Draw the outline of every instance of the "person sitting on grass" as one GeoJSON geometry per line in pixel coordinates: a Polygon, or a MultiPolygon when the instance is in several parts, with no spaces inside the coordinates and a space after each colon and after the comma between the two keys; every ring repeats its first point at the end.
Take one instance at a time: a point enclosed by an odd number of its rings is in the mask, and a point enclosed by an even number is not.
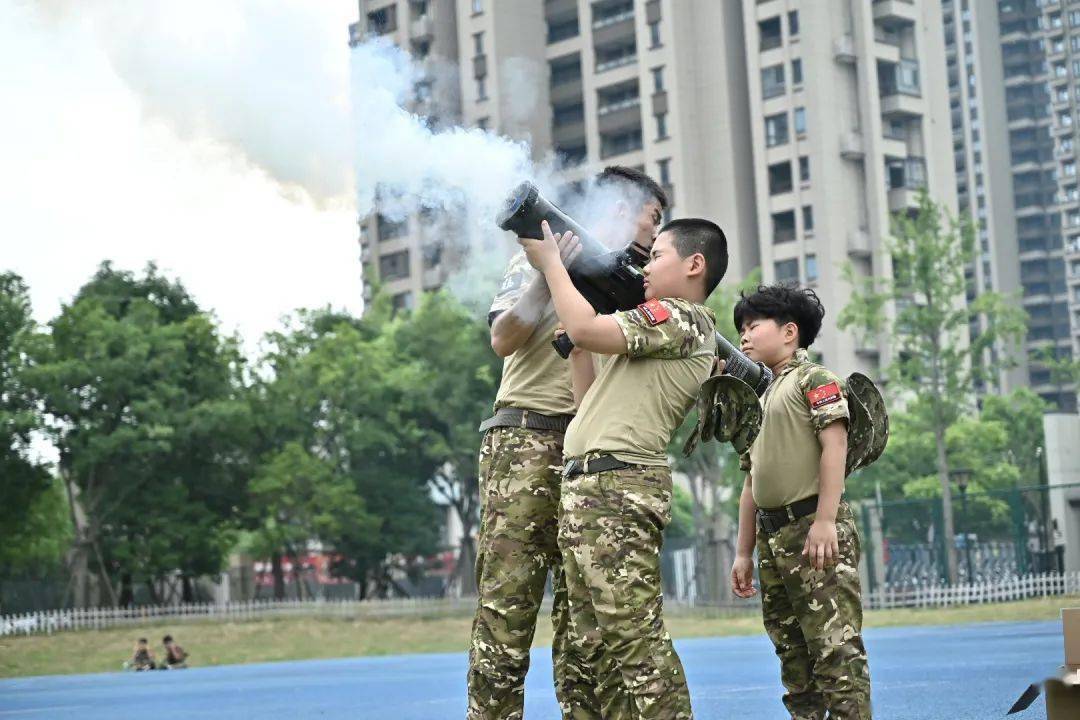
{"type": "Polygon", "coordinates": [[[162,666],[163,669],[182,669],[187,667],[186,660],[188,656],[185,650],[175,642],[171,635],[165,635],[163,641],[165,652],[165,662],[162,666]]]}
{"type": "Polygon", "coordinates": [[[131,659],[124,663],[124,668],[130,670],[139,671],[154,670],[156,667],[154,656],[148,645],[148,640],[145,638],[139,638],[135,646],[131,659]]]}

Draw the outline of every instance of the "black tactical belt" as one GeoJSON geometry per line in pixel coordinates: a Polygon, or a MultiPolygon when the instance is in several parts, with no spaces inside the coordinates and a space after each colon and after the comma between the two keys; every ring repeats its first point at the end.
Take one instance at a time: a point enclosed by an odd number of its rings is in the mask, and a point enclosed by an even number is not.
{"type": "Polygon", "coordinates": [[[594,458],[585,460],[571,460],[566,463],[563,472],[563,477],[570,477],[582,474],[590,474],[634,467],[632,464],[624,462],[610,455],[601,455],[594,458]]]}
{"type": "Polygon", "coordinates": [[[516,427],[534,430],[544,430],[565,433],[568,426],[573,419],[573,415],[565,415],[549,416],[533,411],[514,408],[501,408],[495,414],[480,425],[479,431],[483,433],[492,428],[505,427],[516,427]]]}
{"type": "Polygon", "coordinates": [[[814,495],[777,509],[766,509],[758,508],[757,513],[757,519],[758,527],[763,531],[770,534],[776,532],[785,526],[817,511],[818,495],[814,495]]]}

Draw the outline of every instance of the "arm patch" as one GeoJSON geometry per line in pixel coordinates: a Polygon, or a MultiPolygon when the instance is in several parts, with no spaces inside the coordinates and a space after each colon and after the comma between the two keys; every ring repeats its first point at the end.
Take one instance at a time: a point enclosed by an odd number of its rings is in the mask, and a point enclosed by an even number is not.
{"type": "Polygon", "coordinates": [[[813,389],[807,392],[807,397],[810,404],[811,408],[815,410],[832,403],[837,402],[842,399],[839,386],[837,382],[834,381],[813,389]]]}
{"type": "Polygon", "coordinates": [[[670,312],[659,300],[654,298],[638,306],[638,310],[644,315],[650,326],[655,326],[667,321],[671,316],[670,312]]]}

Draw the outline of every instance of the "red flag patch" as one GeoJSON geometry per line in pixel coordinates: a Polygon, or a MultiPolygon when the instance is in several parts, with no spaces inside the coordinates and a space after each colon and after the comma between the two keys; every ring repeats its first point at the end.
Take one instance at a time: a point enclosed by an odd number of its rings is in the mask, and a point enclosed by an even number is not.
{"type": "Polygon", "coordinates": [[[642,312],[651,326],[655,326],[668,320],[671,316],[670,312],[659,300],[654,298],[638,306],[638,310],[642,312]]]}
{"type": "Polygon", "coordinates": [[[812,409],[816,409],[840,400],[842,396],[837,382],[833,381],[825,385],[820,386],[806,393],[812,409]]]}

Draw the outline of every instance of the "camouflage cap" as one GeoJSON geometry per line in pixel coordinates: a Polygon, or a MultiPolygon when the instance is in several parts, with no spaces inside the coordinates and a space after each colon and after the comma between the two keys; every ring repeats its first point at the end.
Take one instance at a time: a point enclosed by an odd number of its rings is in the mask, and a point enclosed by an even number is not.
{"type": "Polygon", "coordinates": [[[883,398],[880,392],[868,377],[860,373],[852,373],[845,382],[848,395],[849,414],[848,447],[845,472],[849,475],[856,470],[867,467],[879,458],[887,443],[889,431],[889,421],[883,398]]]}
{"type": "Polygon", "coordinates": [[[689,456],[700,441],[714,439],[721,442],[731,442],[737,453],[742,454],[748,449],[759,432],[762,418],[762,411],[757,395],[751,387],[740,379],[724,374],[711,376],[702,384],[696,403],[698,414],[698,423],[683,449],[685,455],[689,456]]]}

